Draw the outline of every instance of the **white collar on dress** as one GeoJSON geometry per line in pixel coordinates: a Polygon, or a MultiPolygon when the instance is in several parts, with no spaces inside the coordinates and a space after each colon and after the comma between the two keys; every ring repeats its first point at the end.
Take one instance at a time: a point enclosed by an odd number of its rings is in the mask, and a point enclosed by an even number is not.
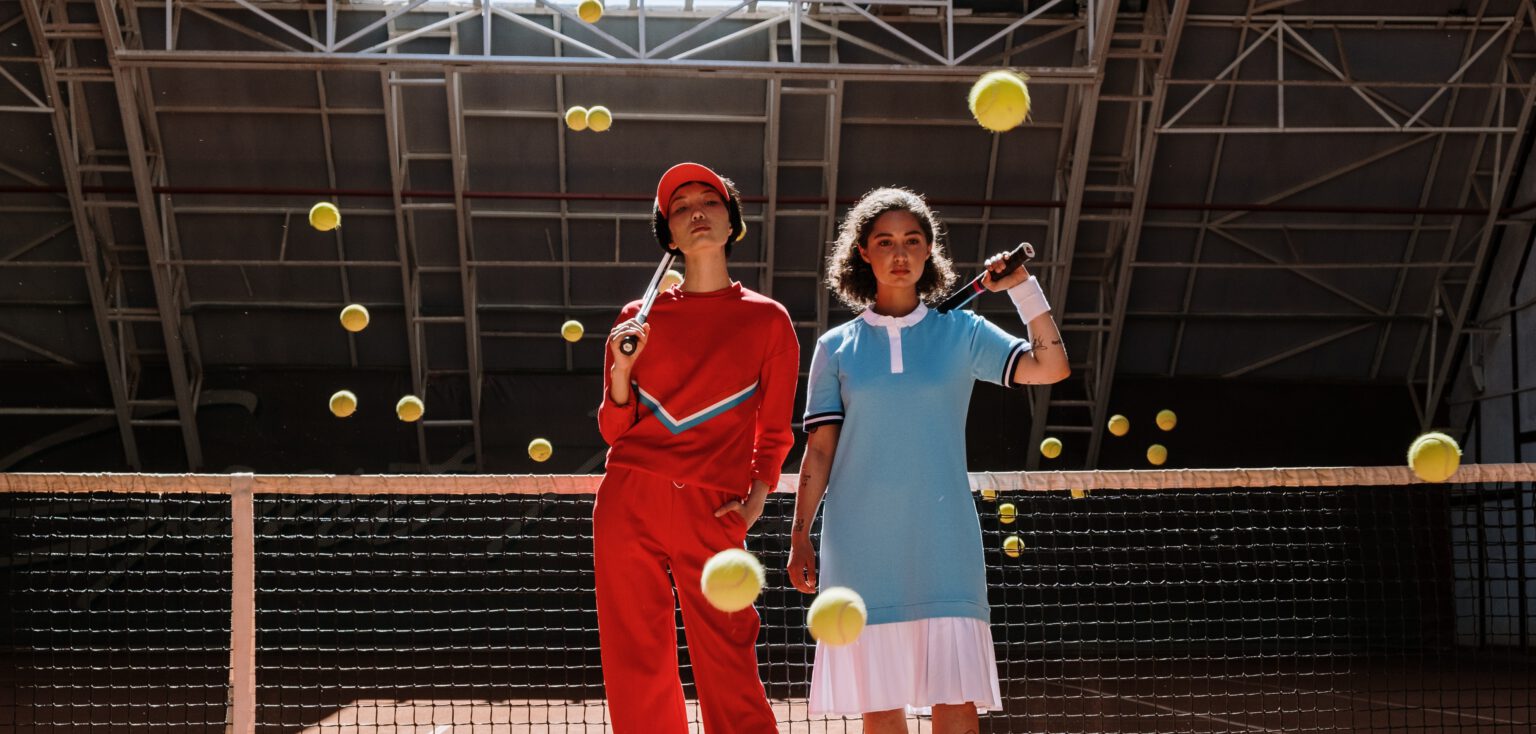
{"type": "Polygon", "coordinates": [[[928,307],[920,302],[915,310],[904,316],[899,317],[882,315],[874,312],[871,308],[867,308],[860,314],[864,321],[872,326],[881,327],[892,327],[903,328],[912,326],[922,321],[929,311],[928,307]]]}

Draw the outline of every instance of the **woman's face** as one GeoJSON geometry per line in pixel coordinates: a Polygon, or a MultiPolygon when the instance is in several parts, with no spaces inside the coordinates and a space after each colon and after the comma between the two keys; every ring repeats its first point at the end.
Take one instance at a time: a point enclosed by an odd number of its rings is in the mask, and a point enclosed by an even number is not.
{"type": "Polygon", "coordinates": [[[880,215],[875,221],[864,244],[859,247],[860,256],[871,266],[880,289],[893,288],[915,289],[931,253],[931,245],[917,217],[906,210],[892,210],[880,215]]]}
{"type": "Polygon", "coordinates": [[[726,200],[714,188],[702,183],[689,183],[677,189],[668,205],[667,222],[671,232],[674,246],[686,256],[702,249],[724,247],[731,234],[731,222],[726,200]]]}

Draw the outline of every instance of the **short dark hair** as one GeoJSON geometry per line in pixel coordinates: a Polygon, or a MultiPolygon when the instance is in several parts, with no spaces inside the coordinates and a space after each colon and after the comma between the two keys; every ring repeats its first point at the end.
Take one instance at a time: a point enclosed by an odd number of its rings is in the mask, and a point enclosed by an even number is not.
{"type": "MultiPolygon", "coordinates": [[[[729,257],[734,243],[744,237],[746,229],[741,209],[740,194],[734,182],[729,178],[721,177],[720,181],[726,185],[726,201],[731,230],[725,246],[725,255],[729,257]]],[[[664,248],[679,256],[684,255],[679,249],[672,246],[672,238],[667,217],[661,208],[664,204],[660,202],[653,202],[653,233],[658,243],[664,248]]]]}
{"type": "Polygon", "coordinates": [[[950,290],[957,278],[947,252],[946,237],[942,222],[921,195],[903,188],[888,187],[875,189],[867,193],[850,209],[842,223],[827,260],[827,285],[842,302],[857,312],[867,307],[876,300],[877,282],[871,267],[856,251],[865,245],[874,223],[880,216],[891,211],[906,211],[917,219],[931,246],[930,256],[916,286],[919,298],[924,302],[936,303],[950,290]]]}

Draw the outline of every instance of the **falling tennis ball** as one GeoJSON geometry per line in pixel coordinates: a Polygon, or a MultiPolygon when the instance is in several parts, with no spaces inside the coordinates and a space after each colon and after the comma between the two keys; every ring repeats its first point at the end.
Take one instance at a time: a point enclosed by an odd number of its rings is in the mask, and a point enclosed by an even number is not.
{"type": "Polygon", "coordinates": [[[589,129],[595,132],[602,132],[606,131],[611,127],[613,119],[612,114],[609,109],[603,106],[593,106],[588,109],[587,114],[587,122],[589,129]]]}
{"type": "Polygon", "coordinates": [[[982,498],[987,501],[996,501],[997,497],[997,490],[993,488],[982,488],[980,491],[982,498]]]}
{"type": "Polygon", "coordinates": [[[1174,429],[1177,424],[1177,417],[1173,410],[1164,409],[1159,411],[1156,415],[1155,420],[1157,427],[1164,431],[1170,431],[1174,429]]]}
{"type": "Polygon", "coordinates": [[[578,6],[577,14],[585,22],[590,24],[598,22],[604,14],[604,4],[599,0],[581,0],[578,6]]]}
{"type": "Polygon", "coordinates": [[[1016,520],[1017,514],[1017,508],[1011,503],[1004,503],[998,506],[998,518],[1001,523],[1006,524],[1011,524],[1016,520]]]}
{"type": "Polygon", "coordinates": [[[339,226],[341,217],[339,210],[335,205],[329,202],[319,202],[312,206],[308,215],[308,221],[313,228],[323,232],[333,230],[339,226]]]}
{"type": "Polygon", "coordinates": [[[1062,452],[1063,445],[1060,439],[1055,437],[1048,437],[1041,442],[1040,451],[1043,456],[1049,459],[1057,458],[1062,452]]]}
{"type": "Polygon", "coordinates": [[[660,288],[663,291],[671,288],[671,287],[682,283],[684,279],[683,275],[675,270],[670,269],[665,272],[661,281],[660,288]]]}
{"type": "Polygon", "coordinates": [[[529,444],[527,450],[529,457],[536,462],[543,462],[549,459],[553,450],[551,442],[543,438],[535,438],[529,444]]]}
{"type": "Polygon", "coordinates": [[[1025,546],[1021,538],[1016,535],[1009,535],[1004,540],[1002,544],[1002,548],[1005,554],[1011,558],[1018,558],[1021,554],[1025,546]]]}
{"type": "Polygon", "coordinates": [[[345,418],[355,413],[357,406],[357,396],[349,390],[339,390],[330,397],[329,408],[333,415],[340,418],[345,418]]]}
{"type": "Polygon", "coordinates": [[[584,334],[584,327],[579,321],[573,320],[568,320],[561,326],[561,334],[566,341],[573,343],[580,341],[584,334]]]}
{"type": "Polygon", "coordinates": [[[349,304],[340,313],[340,322],[344,329],[350,332],[360,332],[368,326],[370,319],[369,311],[361,304],[349,304]]]}
{"type": "Polygon", "coordinates": [[[1088,490],[1074,488],[1069,490],[1070,496],[1074,499],[1082,499],[1086,498],[1088,494],[1088,490]]]}
{"type": "Polygon", "coordinates": [[[834,647],[850,644],[859,637],[867,621],[867,610],[861,597],[851,589],[844,587],[832,587],[820,592],[808,611],[807,624],[811,635],[819,642],[834,647]]]}
{"type": "Polygon", "coordinates": [[[726,612],[736,612],[750,607],[760,594],[765,581],[764,567],[752,554],[741,548],[731,548],[715,554],[703,567],[700,584],[704,595],[709,603],[718,610],[726,612]]]}
{"type": "Polygon", "coordinates": [[[1130,422],[1124,415],[1116,414],[1109,419],[1107,426],[1110,433],[1116,437],[1124,436],[1130,431],[1130,422]]]}
{"type": "Polygon", "coordinates": [[[567,127],[573,131],[582,131],[588,129],[588,111],[585,107],[579,106],[573,106],[568,108],[564,115],[564,120],[567,127]]]}
{"type": "Polygon", "coordinates": [[[1430,432],[1419,437],[1411,444],[1408,454],[1408,463],[1414,474],[1424,481],[1435,483],[1444,482],[1458,470],[1461,456],[1461,451],[1456,441],[1448,435],[1438,432],[1430,432]]]}
{"type": "Polygon", "coordinates": [[[1026,82],[1027,77],[1011,71],[1001,70],[986,73],[979,78],[971,88],[968,98],[968,105],[972,114],[981,126],[993,132],[1004,132],[1016,127],[1027,119],[1030,109],[1030,97],[1026,82]]]}
{"type": "Polygon", "coordinates": [[[413,395],[406,395],[400,399],[395,407],[396,414],[399,419],[406,422],[413,422],[420,419],[424,413],[424,405],[421,399],[413,395]]]}
{"type": "Polygon", "coordinates": [[[1168,455],[1167,448],[1160,444],[1153,444],[1147,448],[1146,455],[1148,462],[1155,466],[1161,466],[1166,462],[1168,455]]]}

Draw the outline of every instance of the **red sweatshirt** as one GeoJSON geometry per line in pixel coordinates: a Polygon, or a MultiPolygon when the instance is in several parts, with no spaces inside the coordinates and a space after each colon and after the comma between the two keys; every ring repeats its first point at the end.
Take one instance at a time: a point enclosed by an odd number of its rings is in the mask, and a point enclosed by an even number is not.
{"type": "MultiPolygon", "coordinates": [[[[598,414],[600,431],[610,447],[607,463],[661,476],[678,482],[746,495],[754,478],[775,487],[793,440],[791,421],[799,367],[799,346],[787,310],[776,301],[734,283],[730,287],[706,293],[686,293],[677,285],[658,295],[648,319],[652,333],[631,372],[631,399],[623,406],[613,403],[610,391],[611,352],[606,352],[602,403],[598,414]]],[[[615,324],[631,319],[639,311],[639,300],[623,308],[615,324]]]]}

